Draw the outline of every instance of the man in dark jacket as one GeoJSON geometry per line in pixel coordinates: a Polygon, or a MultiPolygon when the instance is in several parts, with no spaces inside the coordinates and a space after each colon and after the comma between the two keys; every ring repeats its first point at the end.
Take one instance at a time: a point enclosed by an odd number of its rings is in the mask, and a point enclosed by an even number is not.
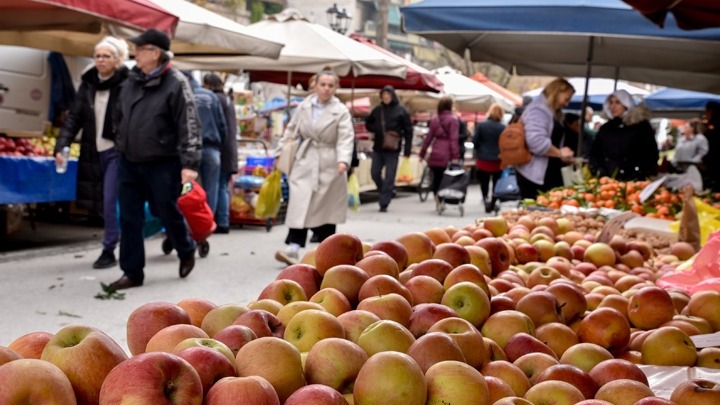
{"type": "Polygon", "coordinates": [[[118,173],[121,235],[120,252],[120,266],[125,274],[109,286],[114,291],[143,285],[145,258],[142,232],[145,202],[149,200],[151,211],[161,219],[168,236],[180,259],[179,276],[185,278],[194,267],[195,244],[190,237],[182,215],[178,210],[177,203],[182,184],[197,179],[201,157],[202,141],[200,136],[201,130],[190,85],[182,73],[171,67],[170,40],[166,34],[153,28],[129,40],[136,45],[135,52],[136,67],[132,71],[121,92],[119,110],[121,117],[116,143],[120,156],[118,173]]]}
{"type": "Polygon", "coordinates": [[[184,72],[189,81],[193,91],[196,107],[202,130],[202,158],[200,168],[200,180],[207,196],[207,203],[214,214],[217,207],[221,169],[221,151],[227,131],[227,126],[222,106],[217,96],[211,91],[201,86],[197,81],[193,79],[189,72],[184,72]]]}
{"type": "Polygon", "coordinates": [[[404,157],[409,158],[411,151],[413,135],[413,129],[410,116],[405,107],[400,104],[394,88],[386,85],[380,92],[381,104],[375,107],[366,120],[366,128],[374,134],[374,142],[371,169],[371,175],[379,193],[379,200],[380,212],[386,212],[393,195],[399,154],[402,147],[404,157]],[[396,148],[384,148],[384,135],[391,131],[398,133],[403,140],[396,148]],[[385,178],[381,177],[383,168],[385,168],[385,178]]]}
{"type": "Polygon", "coordinates": [[[215,214],[215,219],[217,226],[215,233],[223,233],[225,234],[229,232],[229,211],[230,195],[229,184],[233,175],[237,173],[238,169],[237,140],[237,124],[234,103],[231,96],[224,93],[223,84],[222,79],[216,73],[206,74],[203,78],[203,86],[212,91],[218,98],[223,109],[226,122],[226,135],[220,150],[220,177],[218,191],[218,197],[217,208],[215,214]]]}

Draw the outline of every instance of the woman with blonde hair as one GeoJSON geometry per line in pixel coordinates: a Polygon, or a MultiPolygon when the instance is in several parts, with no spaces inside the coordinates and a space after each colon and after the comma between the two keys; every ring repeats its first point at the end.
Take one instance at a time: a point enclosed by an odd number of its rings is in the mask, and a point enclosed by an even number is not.
{"type": "Polygon", "coordinates": [[[290,193],[286,221],[289,230],[285,241],[286,247],[275,254],[276,260],[289,264],[297,263],[299,258],[299,249],[305,246],[308,229],[312,229],[321,242],[336,231],[336,225],[345,222],[347,210],[347,172],[351,164],[354,139],[354,131],[349,109],[334,95],[340,83],[338,76],[331,70],[323,70],[318,75],[313,94],[301,103],[290,121],[276,151],[282,150],[283,144],[295,134],[302,139],[288,179],[290,193]]]}
{"type": "Polygon", "coordinates": [[[117,216],[118,185],[117,181],[118,155],[115,149],[115,131],[118,125],[117,118],[121,115],[117,113],[118,97],[122,86],[128,76],[128,70],[122,63],[128,56],[128,46],[125,41],[114,37],[106,37],[94,47],[94,65],[82,75],[82,82],[76,95],[75,101],[68,114],[56,142],[55,152],[58,165],[64,162],[60,152],[65,146],[69,146],[76,134],[83,129],[78,169],[77,196],[76,204],[80,207],[101,213],[104,221],[103,250],[99,258],[94,262],[93,267],[97,269],[112,267],[117,263],[114,252],[119,239],[117,216]]]}
{"type": "Polygon", "coordinates": [[[496,199],[494,196],[490,199],[490,182],[492,178],[493,187],[497,182],[501,173],[498,142],[500,135],[506,126],[501,122],[504,116],[504,110],[500,104],[495,103],[490,106],[487,112],[485,121],[476,125],[473,141],[477,176],[483,198],[486,212],[490,212],[494,210],[496,199]]]}
{"type": "Polygon", "coordinates": [[[574,153],[570,148],[563,146],[563,140],[564,129],[562,125],[562,108],[566,106],[576,91],[569,82],[562,78],[556,78],[546,86],[541,94],[526,107],[521,117],[525,130],[526,145],[532,156],[531,162],[517,167],[517,179],[522,198],[535,198],[540,193],[563,185],[561,170],[563,163],[573,161],[574,153]]]}

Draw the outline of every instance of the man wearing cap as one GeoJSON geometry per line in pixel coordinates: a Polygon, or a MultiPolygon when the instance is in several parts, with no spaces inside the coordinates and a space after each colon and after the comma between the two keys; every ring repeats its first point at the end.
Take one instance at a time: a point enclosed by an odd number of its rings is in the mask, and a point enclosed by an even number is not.
{"type": "Polygon", "coordinates": [[[110,289],[117,290],[143,285],[145,260],[143,239],[144,205],[148,200],[152,212],[162,220],[168,236],[180,259],[179,276],[184,279],[194,267],[195,244],[190,237],[182,215],[176,207],[182,184],[196,179],[201,159],[202,141],[200,135],[200,127],[191,87],[182,73],[172,68],[169,36],[154,28],[128,40],[135,44],[135,65],[121,91],[118,110],[121,116],[116,139],[117,149],[120,155],[118,174],[121,236],[120,249],[120,266],[125,275],[110,285],[110,289]]]}

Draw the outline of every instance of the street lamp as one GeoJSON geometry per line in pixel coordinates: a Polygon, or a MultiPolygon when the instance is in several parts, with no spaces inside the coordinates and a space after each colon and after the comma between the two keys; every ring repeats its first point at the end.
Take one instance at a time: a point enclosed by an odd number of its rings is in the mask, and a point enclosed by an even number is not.
{"type": "Polygon", "coordinates": [[[326,11],[327,16],[329,25],[331,29],[339,33],[344,34],[347,32],[350,21],[353,17],[343,8],[339,8],[335,2],[332,7],[328,8],[326,11]]]}

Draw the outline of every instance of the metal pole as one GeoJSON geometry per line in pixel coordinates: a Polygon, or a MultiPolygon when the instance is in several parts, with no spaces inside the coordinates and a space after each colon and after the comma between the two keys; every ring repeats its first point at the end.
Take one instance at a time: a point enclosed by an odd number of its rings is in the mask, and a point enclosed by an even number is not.
{"type": "Polygon", "coordinates": [[[586,70],[584,92],[581,108],[580,117],[580,127],[578,135],[578,143],[577,150],[578,154],[582,155],[582,146],[585,124],[585,113],[588,103],[589,81],[591,76],[594,46],[594,35],[589,38],[588,50],[586,62],[586,70]]]}

